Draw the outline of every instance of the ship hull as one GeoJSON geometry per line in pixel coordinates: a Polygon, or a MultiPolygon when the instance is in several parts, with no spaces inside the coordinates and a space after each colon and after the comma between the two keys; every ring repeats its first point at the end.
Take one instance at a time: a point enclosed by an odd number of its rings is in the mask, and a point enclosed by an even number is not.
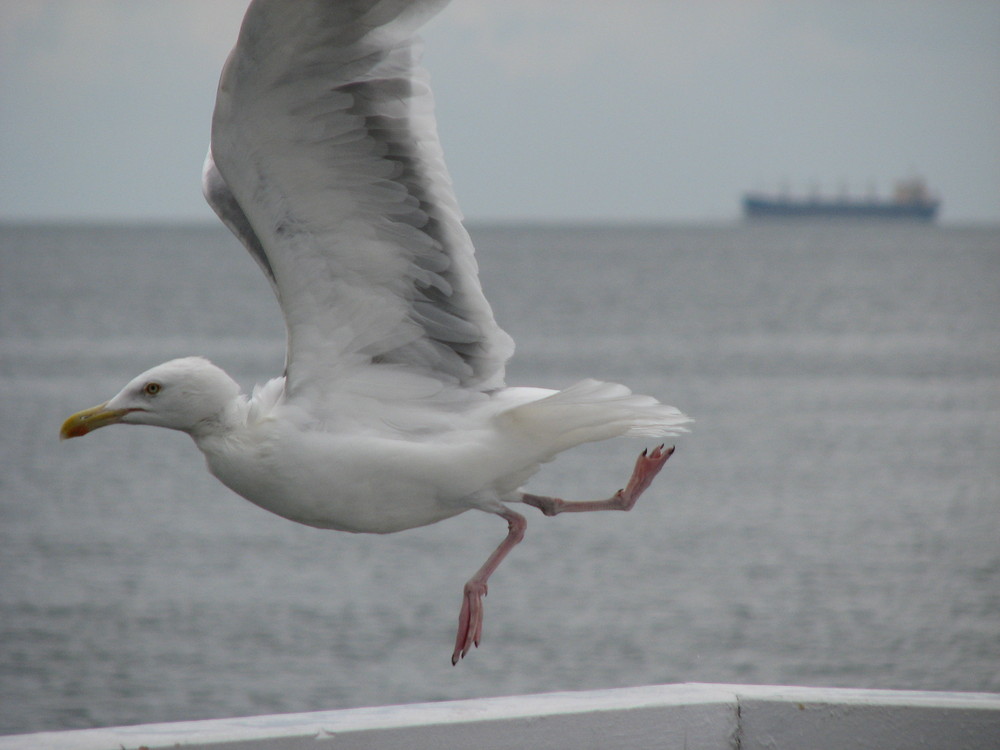
{"type": "Polygon", "coordinates": [[[940,204],[935,201],[905,203],[878,201],[792,200],[746,195],[743,202],[744,212],[747,218],[835,218],[858,219],[886,219],[934,221],[940,204]]]}

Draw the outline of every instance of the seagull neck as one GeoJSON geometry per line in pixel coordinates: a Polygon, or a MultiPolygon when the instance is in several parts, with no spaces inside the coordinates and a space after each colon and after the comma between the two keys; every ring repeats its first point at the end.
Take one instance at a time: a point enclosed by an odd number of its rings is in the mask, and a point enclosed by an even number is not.
{"type": "Polygon", "coordinates": [[[215,438],[226,438],[246,425],[247,409],[247,399],[241,395],[228,403],[213,416],[202,420],[197,423],[188,432],[199,446],[205,441],[215,438]]]}

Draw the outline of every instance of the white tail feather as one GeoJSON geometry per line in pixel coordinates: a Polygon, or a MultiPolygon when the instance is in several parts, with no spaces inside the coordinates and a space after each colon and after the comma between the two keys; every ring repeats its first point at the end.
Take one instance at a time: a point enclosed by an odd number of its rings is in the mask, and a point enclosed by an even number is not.
{"type": "Polygon", "coordinates": [[[529,437],[538,439],[550,449],[552,455],[580,444],[622,436],[651,437],[666,437],[688,431],[685,425],[692,421],[677,409],[661,403],[649,396],[633,394],[627,387],[619,384],[587,379],[545,398],[516,407],[499,416],[506,426],[515,429],[529,437]]]}

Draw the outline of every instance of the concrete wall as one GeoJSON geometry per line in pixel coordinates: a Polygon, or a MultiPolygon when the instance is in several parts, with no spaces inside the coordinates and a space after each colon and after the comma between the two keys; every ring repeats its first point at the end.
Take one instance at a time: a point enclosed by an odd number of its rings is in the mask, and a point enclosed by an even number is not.
{"type": "Polygon", "coordinates": [[[790,687],[683,684],[368,708],[0,737],[0,750],[125,750],[178,748],[216,750],[297,750],[304,748],[403,750],[499,749],[582,750],[675,750],[814,750],[864,748],[883,750],[914,750],[918,748],[949,750],[1000,750],[1000,694],[852,690],[790,687]]]}

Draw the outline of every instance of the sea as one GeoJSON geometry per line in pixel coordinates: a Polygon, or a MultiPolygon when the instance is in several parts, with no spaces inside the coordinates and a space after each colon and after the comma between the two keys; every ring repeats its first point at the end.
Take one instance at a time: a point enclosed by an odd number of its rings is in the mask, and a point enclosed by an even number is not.
{"type": "MultiPolygon", "coordinates": [[[[474,511],[429,527],[386,536],[354,535],[298,526],[251,505],[212,479],[187,435],[148,427],[112,427],[60,444],[58,427],[69,414],[107,399],[139,372],[172,357],[201,354],[228,370],[246,389],[282,372],[285,334],[278,307],[255,264],[224,228],[212,226],[6,224],[0,232],[0,734],[664,683],[696,682],[1000,692],[1000,227],[838,222],[693,225],[471,225],[484,287],[500,323],[518,342],[507,382],[560,388],[586,377],[617,381],[676,406],[697,420],[658,479],[632,512],[545,517],[528,507],[528,534],[491,579],[482,644],[455,668],[450,662],[463,584],[507,533],[501,518],[474,511]]],[[[604,498],[622,485],[645,442],[625,439],[576,448],[544,467],[527,489],[572,499],[604,498]]]]}

